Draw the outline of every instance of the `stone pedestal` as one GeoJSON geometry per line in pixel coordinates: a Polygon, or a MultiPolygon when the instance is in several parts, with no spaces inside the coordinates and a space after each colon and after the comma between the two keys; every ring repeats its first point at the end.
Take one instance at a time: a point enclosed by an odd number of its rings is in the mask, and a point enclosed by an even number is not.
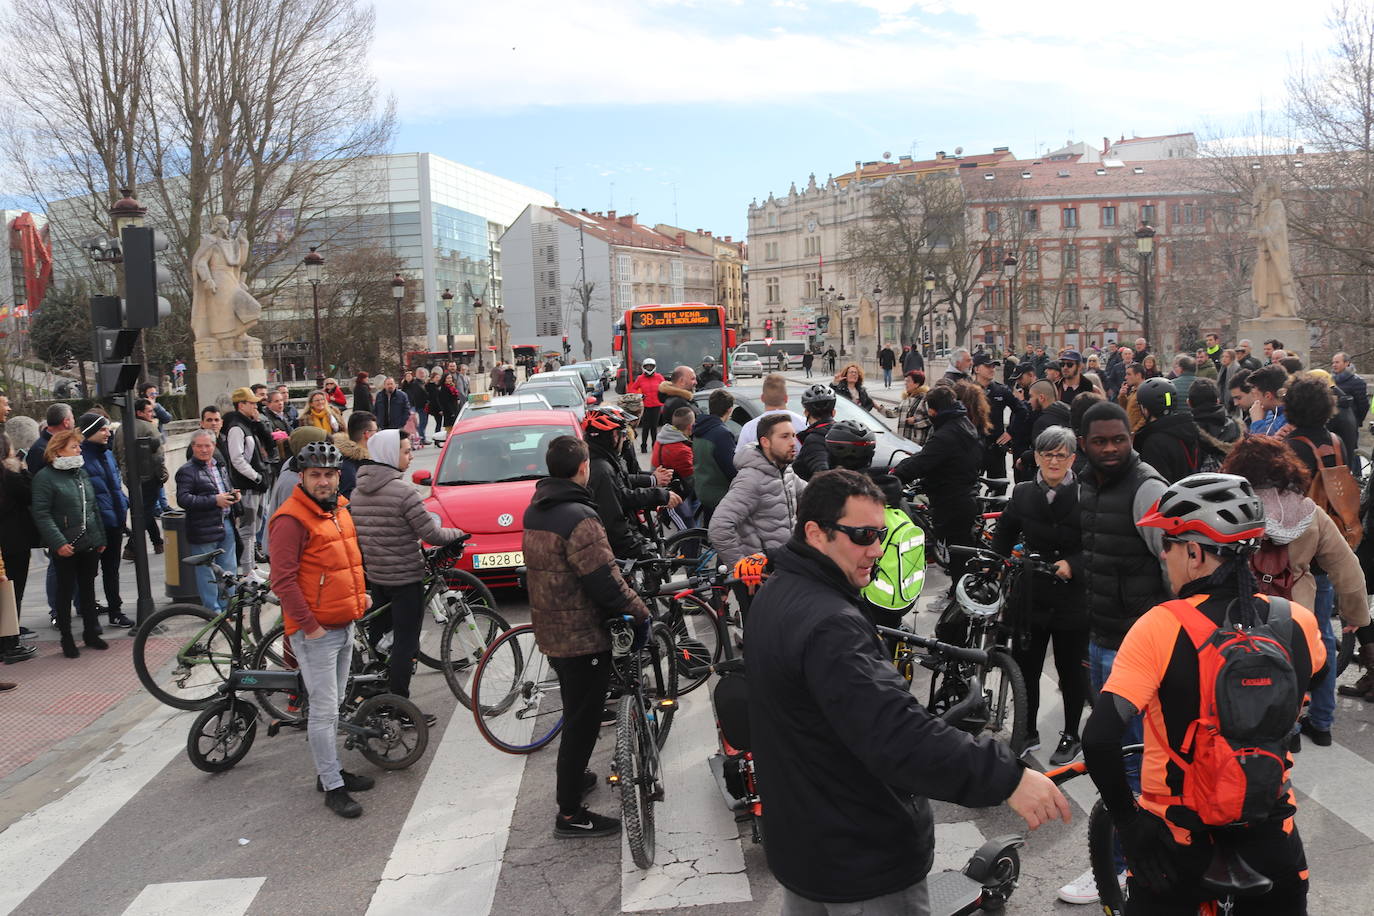
{"type": "Polygon", "coordinates": [[[200,406],[215,404],[224,409],[232,409],[228,396],[237,388],[267,381],[265,370],[261,340],[245,335],[235,339],[219,339],[197,340],[195,344],[195,358],[197,369],[197,392],[200,406]]]}
{"type": "Polygon", "coordinates": [[[1310,367],[1309,352],[1309,332],[1307,322],[1299,318],[1272,318],[1261,317],[1240,321],[1240,339],[1250,339],[1254,347],[1253,353],[1263,360],[1263,340],[1276,339],[1283,342],[1285,350],[1301,359],[1305,367],[1310,367]]]}

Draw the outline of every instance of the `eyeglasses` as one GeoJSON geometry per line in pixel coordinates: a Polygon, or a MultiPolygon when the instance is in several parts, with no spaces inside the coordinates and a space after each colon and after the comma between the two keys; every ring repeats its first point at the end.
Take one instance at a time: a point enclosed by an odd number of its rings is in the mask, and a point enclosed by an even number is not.
{"type": "Polygon", "coordinates": [[[820,526],[827,529],[843,532],[856,546],[866,547],[886,538],[888,531],[886,526],[879,527],[871,526],[850,526],[837,523],[831,523],[820,526]]]}
{"type": "Polygon", "coordinates": [[[1050,462],[1061,462],[1071,460],[1074,456],[1068,453],[1050,452],[1036,452],[1038,457],[1050,462]]]}

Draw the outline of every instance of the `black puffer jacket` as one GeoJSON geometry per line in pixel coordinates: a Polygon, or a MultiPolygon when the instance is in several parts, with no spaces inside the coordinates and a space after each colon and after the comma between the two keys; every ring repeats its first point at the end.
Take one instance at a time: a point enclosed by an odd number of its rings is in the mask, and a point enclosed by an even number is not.
{"type": "Polygon", "coordinates": [[[797,456],[793,464],[793,470],[801,479],[809,481],[815,474],[830,469],[828,453],[825,443],[825,437],[833,421],[828,420],[823,423],[816,423],[799,432],[798,437],[801,443],[797,456]]]}
{"type": "Polygon", "coordinates": [[[862,383],[856,383],[852,391],[846,378],[832,382],[831,386],[837,395],[851,401],[866,410],[872,410],[874,406],[873,400],[862,383]]]}
{"type": "Polygon", "coordinates": [[[1036,479],[1017,484],[995,526],[993,550],[1008,556],[1016,543],[1024,543],[1028,552],[1047,562],[1065,559],[1075,574],[1067,581],[1039,574],[1019,576],[1017,590],[1010,596],[1009,607],[1014,616],[1024,614],[1034,628],[1081,629],[1089,625],[1082,578],[1082,532],[1079,521],[1078,484],[1076,479],[1059,485],[1052,502],[1047,500],[1047,489],[1036,479]]]}
{"type": "Polygon", "coordinates": [[[763,810],[768,865],[782,885],[808,899],[824,902],[857,901],[896,892],[926,878],[935,848],[929,797],[972,807],[996,805],[1009,797],[1021,779],[1021,768],[1007,746],[987,738],[975,739],[934,718],[916,700],[875,639],[872,625],[858,609],[859,593],[827,557],[795,538],[772,555],[773,573],[754,600],[747,621],[750,732],[759,781],[768,798],[763,810]]]}
{"type": "Polygon", "coordinates": [[[1134,447],[1142,460],[1154,468],[1167,482],[1172,483],[1199,471],[1202,459],[1199,432],[1190,410],[1182,409],[1149,422],[1135,435],[1134,447]]]}
{"type": "Polygon", "coordinates": [[[617,558],[626,559],[643,555],[647,547],[647,541],[628,517],[629,513],[639,509],[668,505],[669,491],[665,488],[654,486],[652,474],[630,474],[618,455],[614,454],[597,441],[589,439],[590,475],[588,486],[612,548],[617,558]]]}
{"type": "Polygon", "coordinates": [[[919,477],[923,481],[929,502],[937,519],[956,518],[959,513],[970,514],[976,511],[975,493],[984,458],[983,441],[969,419],[962,403],[938,412],[933,419],[934,431],[919,454],[903,459],[892,472],[906,484],[919,477]]]}

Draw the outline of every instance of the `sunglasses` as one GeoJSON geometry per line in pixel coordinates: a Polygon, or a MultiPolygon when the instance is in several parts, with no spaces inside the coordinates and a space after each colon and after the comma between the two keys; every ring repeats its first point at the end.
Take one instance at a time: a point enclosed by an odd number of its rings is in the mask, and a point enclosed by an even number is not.
{"type": "Polygon", "coordinates": [[[843,532],[856,546],[866,547],[886,538],[888,531],[886,526],[879,527],[871,526],[850,526],[837,523],[831,523],[820,526],[827,529],[843,532]]]}

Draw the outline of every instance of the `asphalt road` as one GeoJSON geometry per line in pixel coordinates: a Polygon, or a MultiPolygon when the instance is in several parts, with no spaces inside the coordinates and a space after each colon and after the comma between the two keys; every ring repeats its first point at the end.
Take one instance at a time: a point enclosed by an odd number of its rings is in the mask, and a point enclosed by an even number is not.
{"type": "MultiPolygon", "coordinates": [[[[686,696],[666,748],[667,798],[659,809],[659,858],[653,869],[639,871],[621,840],[557,841],[552,836],[555,748],[524,757],[505,756],[485,744],[437,674],[422,671],[415,679],[415,702],[440,717],[423,760],[408,771],[378,772],[354,752],[344,752],[345,766],[378,776],[377,789],[359,796],[366,814],[355,822],[328,814],[313,786],[313,769],[304,735],[291,731],[270,739],[261,731],[248,758],[230,772],[211,776],[191,767],[183,750],[192,715],[159,706],[142,694],[131,698],[39,769],[0,787],[0,914],[186,914],[229,916],[304,912],[326,914],[608,914],[622,912],[717,914],[776,913],[781,899],[760,849],[723,806],[705,764],[716,743],[707,693],[686,696]]],[[[1374,711],[1359,702],[1341,699],[1333,748],[1305,748],[1293,773],[1313,881],[1312,914],[1363,912],[1374,893],[1374,876],[1367,864],[1374,847],[1374,711]]],[[[1027,837],[1021,880],[1007,913],[1093,913],[1055,901],[1055,889],[1085,869],[1086,810],[1095,798],[1090,783],[1081,779],[1070,787],[1075,822],[1045,827],[1027,837]]],[[[937,867],[959,867],[984,839],[1018,831],[1018,821],[1005,807],[974,811],[937,803],[937,867]]],[[[1049,753],[1061,723],[1057,692],[1047,676],[1039,730],[1049,753]]],[[[912,622],[929,632],[946,580],[934,572],[912,622]]],[[[498,593],[502,612],[514,623],[529,613],[518,591],[498,593]]],[[[594,809],[615,814],[618,794],[603,784],[588,799],[594,809]]],[[[591,765],[604,776],[614,737],[605,729],[591,765]]],[[[429,449],[420,466],[438,457],[429,449]]]]}

